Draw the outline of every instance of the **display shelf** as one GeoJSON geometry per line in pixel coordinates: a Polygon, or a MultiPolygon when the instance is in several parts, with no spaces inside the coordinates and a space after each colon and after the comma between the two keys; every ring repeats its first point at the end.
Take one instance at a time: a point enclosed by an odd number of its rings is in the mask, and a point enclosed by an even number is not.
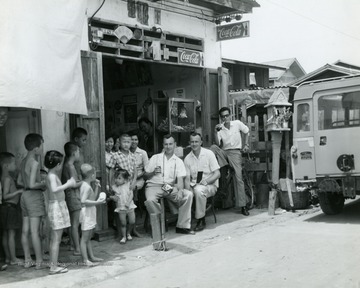
{"type": "Polygon", "coordinates": [[[196,125],[196,116],[195,112],[196,104],[195,100],[180,98],[168,98],[164,99],[154,99],[153,124],[154,122],[154,146],[156,151],[162,150],[162,139],[165,134],[173,134],[178,146],[187,147],[190,135],[190,134],[195,131],[196,125]]]}

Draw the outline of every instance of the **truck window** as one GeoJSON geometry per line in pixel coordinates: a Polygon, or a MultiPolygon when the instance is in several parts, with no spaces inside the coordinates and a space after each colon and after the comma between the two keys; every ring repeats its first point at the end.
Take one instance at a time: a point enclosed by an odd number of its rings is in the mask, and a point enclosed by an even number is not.
{"type": "Polygon", "coordinates": [[[310,119],[309,104],[299,104],[297,107],[297,131],[299,132],[303,132],[310,131],[310,119]]]}
{"type": "Polygon", "coordinates": [[[318,98],[318,116],[319,114],[318,123],[318,129],[322,130],[343,128],[355,126],[360,126],[360,91],[355,91],[353,92],[334,95],[330,95],[322,96],[318,98]]]}

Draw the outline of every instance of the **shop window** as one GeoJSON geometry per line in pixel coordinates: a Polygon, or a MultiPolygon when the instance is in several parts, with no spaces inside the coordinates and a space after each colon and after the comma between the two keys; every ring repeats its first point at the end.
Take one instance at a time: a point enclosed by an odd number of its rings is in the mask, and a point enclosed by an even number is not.
{"type": "Polygon", "coordinates": [[[310,109],[309,104],[305,103],[306,104],[299,104],[297,107],[297,131],[300,132],[305,132],[310,131],[310,109]]]}
{"type": "Polygon", "coordinates": [[[353,92],[334,95],[328,95],[319,97],[318,101],[318,105],[319,115],[318,124],[319,130],[335,129],[339,128],[343,128],[355,126],[360,126],[360,91],[355,91],[353,92]]]}

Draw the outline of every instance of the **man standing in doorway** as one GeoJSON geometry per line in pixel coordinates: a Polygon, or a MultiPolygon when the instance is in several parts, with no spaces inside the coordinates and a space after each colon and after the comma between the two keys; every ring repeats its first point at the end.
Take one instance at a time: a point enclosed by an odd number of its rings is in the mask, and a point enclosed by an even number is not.
{"type": "Polygon", "coordinates": [[[243,152],[247,152],[249,148],[249,128],[239,120],[230,121],[230,109],[227,107],[222,107],[219,111],[219,115],[221,119],[221,123],[215,126],[215,137],[214,137],[216,145],[212,145],[211,149],[215,154],[217,156],[220,167],[227,165],[229,165],[235,170],[235,209],[241,209],[241,213],[246,216],[250,215],[246,206],[246,198],[243,179],[242,178],[242,161],[241,148],[243,152]],[[245,144],[243,148],[242,144],[241,131],[245,136],[245,144]]]}

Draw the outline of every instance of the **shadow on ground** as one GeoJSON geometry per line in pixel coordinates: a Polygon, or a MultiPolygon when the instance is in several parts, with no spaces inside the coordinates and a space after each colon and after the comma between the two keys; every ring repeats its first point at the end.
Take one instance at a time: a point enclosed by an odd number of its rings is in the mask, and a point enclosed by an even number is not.
{"type": "MultiPolygon", "coordinates": [[[[137,217],[137,231],[143,235],[142,239],[134,237],[132,241],[128,241],[124,246],[119,243],[119,237],[101,242],[92,241],[93,248],[95,256],[103,258],[105,261],[101,264],[105,270],[107,265],[111,266],[115,262],[121,260],[128,260],[132,261],[133,259],[128,259],[127,252],[148,247],[149,254],[153,251],[152,244],[152,239],[149,233],[146,233],[143,226],[144,217],[137,217]]],[[[40,279],[48,275],[49,269],[37,270],[30,268],[26,269],[21,266],[8,266],[7,271],[0,271],[0,285],[3,285],[33,279],[40,279]]],[[[231,208],[229,209],[216,209],[217,224],[214,222],[214,218],[212,214],[208,212],[206,219],[207,224],[206,229],[211,230],[223,225],[231,223],[242,218],[247,219],[252,216],[257,215],[265,211],[262,209],[254,209],[250,210],[250,217],[245,217],[231,208]]],[[[66,264],[71,271],[81,271],[89,268],[82,265],[82,261],[80,256],[74,256],[67,245],[62,244],[60,247],[59,262],[66,264]]],[[[186,243],[173,245],[170,241],[168,248],[174,252],[179,252],[183,254],[195,253],[198,251],[192,247],[188,247],[186,243]]],[[[175,229],[176,221],[168,224],[168,230],[166,234],[166,240],[171,241],[187,235],[176,234],[175,229]]],[[[144,257],[142,249],[137,257],[144,257]]],[[[195,219],[192,223],[193,227],[197,224],[195,219]]],[[[44,259],[45,262],[49,259],[44,259]]],[[[210,238],[209,243],[211,243],[210,238]]]]}
{"type": "Polygon", "coordinates": [[[340,214],[334,215],[327,215],[323,213],[319,215],[310,218],[304,221],[311,222],[317,222],[328,223],[335,224],[333,223],[342,224],[360,224],[360,199],[353,201],[349,203],[345,202],[345,205],[342,212],[340,214]]]}

